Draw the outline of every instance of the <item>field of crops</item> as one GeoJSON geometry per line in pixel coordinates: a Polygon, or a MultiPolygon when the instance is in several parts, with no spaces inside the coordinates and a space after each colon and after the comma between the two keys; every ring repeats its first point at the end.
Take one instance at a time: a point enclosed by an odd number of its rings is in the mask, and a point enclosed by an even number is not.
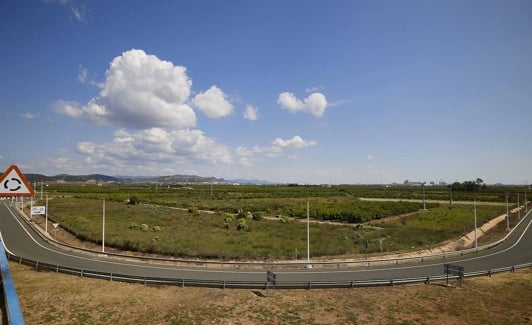
{"type": "MultiPolygon", "coordinates": [[[[103,205],[104,198],[106,215],[105,238],[106,246],[148,253],[162,254],[187,258],[201,258],[261,260],[306,258],[306,228],[307,200],[309,204],[311,257],[350,256],[365,253],[367,241],[369,255],[431,247],[447,239],[458,237],[473,229],[473,205],[427,201],[427,211],[420,211],[421,202],[391,201],[362,201],[359,197],[369,197],[403,199],[422,199],[421,188],[406,187],[394,189],[377,186],[335,186],[331,187],[311,186],[174,186],[119,186],[115,185],[91,186],[56,185],[47,187],[49,218],[81,239],[101,244],[103,205]],[[398,218],[387,217],[404,215],[398,218]],[[372,220],[371,224],[362,223],[372,220]]],[[[477,206],[478,225],[505,212],[505,203],[477,206]]],[[[500,201],[501,195],[505,200],[505,193],[492,191],[488,193],[455,193],[455,198],[500,201]]],[[[449,194],[445,188],[425,190],[426,200],[433,200],[449,194]]],[[[44,200],[35,204],[44,204],[44,200]]]]}

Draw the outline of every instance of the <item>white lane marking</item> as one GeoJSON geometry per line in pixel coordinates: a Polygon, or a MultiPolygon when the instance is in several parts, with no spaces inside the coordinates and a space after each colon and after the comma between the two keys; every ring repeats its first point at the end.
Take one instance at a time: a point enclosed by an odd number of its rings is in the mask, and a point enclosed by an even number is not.
{"type": "MultiPolygon", "coordinates": [[[[323,271],[305,271],[284,272],[280,271],[275,273],[286,274],[313,274],[336,273],[340,274],[343,273],[358,273],[367,272],[384,271],[395,270],[410,269],[426,267],[437,266],[441,265],[443,263],[435,263],[431,264],[427,264],[408,266],[402,266],[386,268],[382,268],[353,270],[323,271]]],[[[513,248],[518,245],[521,240],[528,230],[532,223],[532,219],[530,219],[525,229],[521,234],[517,241],[511,246],[503,250],[486,255],[478,256],[457,260],[454,262],[461,262],[468,261],[490,257],[496,255],[501,254],[513,248]]]]}
{"type": "MultiPolygon", "coordinates": [[[[70,257],[88,261],[104,263],[121,266],[137,267],[142,268],[154,269],[165,270],[186,271],[193,272],[216,273],[229,273],[228,271],[220,270],[209,270],[190,268],[179,268],[159,266],[128,263],[123,263],[105,260],[103,260],[74,255],[59,251],[50,248],[42,245],[36,241],[34,237],[30,234],[20,221],[8,207],[8,210],[22,228],[31,239],[34,243],[42,248],[54,253],[70,257]]],[[[249,274],[256,274],[264,271],[263,270],[254,272],[246,271],[231,270],[230,273],[249,274]]]]}

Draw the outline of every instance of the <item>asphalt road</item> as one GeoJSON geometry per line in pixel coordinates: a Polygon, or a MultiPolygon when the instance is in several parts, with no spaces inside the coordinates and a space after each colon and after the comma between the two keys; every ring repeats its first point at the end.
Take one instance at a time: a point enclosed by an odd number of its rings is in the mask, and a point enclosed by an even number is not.
{"type": "MultiPolygon", "coordinates": [[[[91,254],[64,249],[50,244],[42,238],[26,219],[13,212],[11,208],[0,202],[0,231],[6,249],[11,253],[20,257],[50,264],[93,271],[142,277],[150,277],[174,279],[189,279],[193,280],[264,283],[266,279],[266,270],[253,268],[245,270],[235,267],[231,269],[212,268],[163,264],[129,261],[113,258],[99,254],[91,254]]],[[[449,263],[463,266],[466,273],[484,271],[532,262],[532,214],[528,213],[511,233],[507,240],[498,246],[481,252],[443,259],[429,259],[424,262],[419,262],[391,265],[363,267],[315,268],[286,269],[274,268],[278,284],[293,282],[330,282],[368,280],[384,280],[440,276],[444,276],[443,263],[449,263]]]]}

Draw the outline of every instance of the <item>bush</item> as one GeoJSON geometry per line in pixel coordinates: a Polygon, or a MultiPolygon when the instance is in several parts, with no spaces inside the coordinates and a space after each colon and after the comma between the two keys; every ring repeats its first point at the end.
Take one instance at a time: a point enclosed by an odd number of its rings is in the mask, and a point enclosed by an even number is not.
{"type": "Polygon", "coordinates": [[[199,215],[199,209],[196,207],[189,207],[188,212],[196,215],[199,215]]]}
{"type": "Polygon", "coordinates": [[[150,229],[148,225],[146,224],[141,224],[141,230],[146,231],[148,231],[150,229]]]}
{"type": "Polygon", "coordinates": [[[252,219],[257,221],[261,221],[262,220],[264,216],[262,212],[256,212],[252,214],[252,219]]]}
{"type": "Polygon", "coordinates": [[[140,202],[140,201],[138,197],[136,196],[132,196],[127,200],[127,204],[133,205],[141,203],[140,202]]]}
{"type": "Polygon", "coordinates": [[[248,230],[248,226],[246,222],[245,218],[239,218],[237,221],[237,227],[236,229],[240,231],[241,230],[248,230]]]}

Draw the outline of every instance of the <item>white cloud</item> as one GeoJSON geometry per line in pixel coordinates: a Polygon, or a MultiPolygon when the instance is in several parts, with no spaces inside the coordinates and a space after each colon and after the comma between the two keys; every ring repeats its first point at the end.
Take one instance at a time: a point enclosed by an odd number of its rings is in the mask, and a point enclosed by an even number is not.
{"type": "Polygon", "coordinates": [[[79,22],[83,23],[86,22],[85,15],[85,8],[83,7],[72,7],[71,9],[75,19],[79,22]]]}
{"type": "Polygon", "coordinates": [[[292,112],[296,112],[301,111],[310,113],[315,116],[320,117],[323,115],[328,104],[325,96],[321,93],[312,93],[306,98],[302,100],[297,98],[293,93],[289,92],[282,92],[278,97],[277,103],[279,104],[281,108],[287,109],[292,112]]]}
{"type": "Polygon", "coordinates": [[[39,117],[41,115],[29,112],[27,112],[22,114],[21,113],[21,117],[28,119],[35,119],[39,117]]]}
{"type": "Polygon", "coordinates": [[[304,140],[299,136],[295,135],[292,139],[284,140],[280,138],[276,138],[273,142],[274,145],[279,147],[282,148],[302,148],[316,145],[317,143],[314,141],[308,141],[304,140]]]}
{"type": "Polygon", "coordinates": [[[87,68],[83,67],[83,65],[79,64],[78,67],[78,81],[80,81],[82,83],[86,83],[88,80],[88,72],[87,68]]]}
{"type": "Polygon", "coordinates": [[[52,110],[57,113],[69,116],[70,117],[77,118],[83,115],[83,111],[80,107],[78,102],[72,101],[56,100],[52,105],[52,110]]]}
{"type": "Polygon", "coordinates": [[[147,55],[143,50],[130,50],[113,59],[106,73],[106,79],[100,86],[101,90],[99,95],[90,100],[88,104],[81,108],[73,102],[65,101],[56,101],[54,111],[73,117],[82,117],[96,124],[124,126],[124,127],[140,129],[155,127],[161,127],[184,128],[194,126],[196,122],[195,112],[186,103],[191,91],[191,82],[186,73],[186,68],[181,66],[174,66],[171,62],[162,60],[153,55],[147,55]]]}
{"type": "Polygon", "coordinates": [[[53,4],[58,4],[66,7],[69,8],[72,14],[73,15],[68,18],[71,22],[75,20],[81,23],[85,23],[86,21],[85,6],[83,5],[77,5],[75,0],[43,0],[44,3],[53,4]]]}
{"type": "Polygon", "coordinates": [[[277,103],[283,108],[287,109],[292,112],[294,112],[305,109],[304,108],[304,104],[301,100],[297,99],[293,93],[287,92],[282,92],[278,97],[277,103]]]}
{"type": "Polygon", "coordinates": [[[228,97],[219,88],[213,85],[213,86],[203,93],[197,94],[192,100],[193,105],[204,113],[211,118],[219,118],[224,117],[230,115],[233,111],[233,106],[226,98],[228,97]]]}
{"type": "Polygon", "coordinates": [[[306,92],[311,93],[312,93],[325,88],[323,85],[318,85],[320,86],[314,86],[310,88],[305,89],[306,92]]]}
{"type": "Polygon", "coordinates": [[[251,105],[247,105],[245,110],[243,114],[243,117],[248,120],[254,121],[258,119],[258,108],[255,107],[251,105]]]}
{"type": "Polygon", "coordinates": [[[152,163],[165,163],[174,164],[195,163],[220,164],[229,164],[233,162],[233,157],[229,148],[218,144],[204,135],[202,131],[185,129],[169,131],[161,128],[151,128],[134,133],[130,133],[124,130],[119,130],[114,134],[114,138],[111,142],[105,143],[83,142],[77,144],[77,151],[85,157],[85,161],[92,164],[104,166],[110,164],[117,166],[136,164],[141,165],[148,165],[152,163]]]}

